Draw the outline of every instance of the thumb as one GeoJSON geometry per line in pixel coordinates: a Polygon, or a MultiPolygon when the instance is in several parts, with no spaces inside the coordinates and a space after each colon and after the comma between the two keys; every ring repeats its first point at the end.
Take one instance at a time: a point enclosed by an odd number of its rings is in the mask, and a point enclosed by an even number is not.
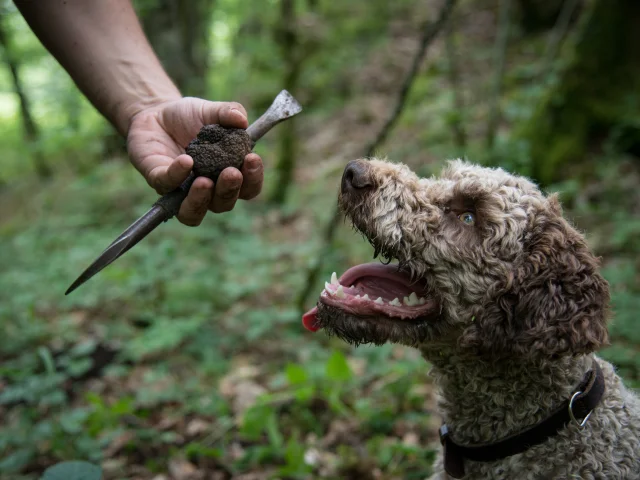
{"type": "Polygon", "coordinates": [[[234,102],[213,102],[207,101],[203,106],[202,110],[204,125],[216,123],[225,127],[240,128],[246,129],[248,125],[247,113],[244,107],[240,103],[234,102]]]}

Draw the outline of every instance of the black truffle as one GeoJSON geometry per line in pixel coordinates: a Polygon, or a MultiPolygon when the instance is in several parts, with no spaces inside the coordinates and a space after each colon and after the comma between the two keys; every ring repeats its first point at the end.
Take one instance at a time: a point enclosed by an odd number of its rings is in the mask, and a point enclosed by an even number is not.
{"type": "Polygon", "coordinates": [[[203,126],[195,139],[190,142],[186,149],[186,153],[192,157],[194,161],[193,171],[196,176],[202,176],[210,178],[215,182],[222,171],[228,167],[234,167],[241,170],[245,156],[252,151],[252,142],[245,129],[226,128],[216,124],[203,126]]]}

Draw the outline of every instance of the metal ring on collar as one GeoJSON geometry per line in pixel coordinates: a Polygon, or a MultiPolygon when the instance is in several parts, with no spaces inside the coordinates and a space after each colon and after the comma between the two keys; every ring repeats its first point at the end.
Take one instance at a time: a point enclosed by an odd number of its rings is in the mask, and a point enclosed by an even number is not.
{"type": "Polygon", "coordinates": [[[572,410],[574,399],[583,392],[578,391],[573,394],[570,400],[568,407],[568,411],[570,418],[579,428],[583,428],[592,414],[593,410],[589,411],[589,412],[584,418],[581,423],[575,416],[572,410]]]}

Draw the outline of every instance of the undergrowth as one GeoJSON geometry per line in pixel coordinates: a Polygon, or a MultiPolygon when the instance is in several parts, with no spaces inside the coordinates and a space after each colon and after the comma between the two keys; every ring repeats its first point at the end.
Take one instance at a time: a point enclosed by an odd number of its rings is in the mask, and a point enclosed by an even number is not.
{"type": "MultiPolygon", "coordinates": [[[[349,99],[336,96],[306,112],[299,129],[312,137],[301,148],[296,185],[287,206],[272,208],[259,201],[238,204],[232,214],[209,215],[200,227],[191,230],[173,221],[163,224],[139,245],[67,298],[63,292],[93,259],[155,200],[155,196],[125,159],[97,164],[86,157],[102,153],[90,137],[101,127],[94,111],[86,127],[77,132],[50,132],[42,147],[58,173],[48,182],[38,182],[24,172],[24,155],[15,126],[3,130],[2,139],[10,145],[0,190],[0,480],[38,479],[47,466],[67,460],[83,460],[102,465],[106,479],[148,479],[160,474],[185,479],[197,469],[245,479],[288,478],[426,479],[439,444],[433,394],[425,363],[414,350],[394,346],[350,348],[339,341],[303,330],[295,303],[308,269],[318,258],[325,224],[332,214],[347,147],[370,141],[373,118],[382,119],[387,111],[378,111],[396,92],[366,89],[376,73],[399,70],[393,60],[411,51],[403,47],[383,55],[360,56],[356,68],[342,72],[340,79],[367,72],[349,86],[349,99]],[[343,125],[323,140],[310,134],[343,125]]],[[[611,345],[600,353],[614,363],[629,386],[640,387],[640,335],[635,318],[640,307],[640,205],[638,160],[606,149],[589,154],[575,177],[547,189],[559,191],[568,217],[583,231],[603,261],[603,271],[611,286],[614,317],[610,327],[611,345]]],[[[380,154],[406,163],[423,175],[436,173],[445,158],[458,156],[524,173],[532,171],[526,146],[512,142],[503,124],[490,156],[479,146],[487,105],[479,102],[491,80],[489,42],[465,53],[468,89],[474,88],[463,112],[452,112],[452,91],[444,80],[447,64],[442,55],[429,57],[410,94],[407,108],[380,154]],[[469,146],[452,146],[450,115],[462,115],[469,130],[469,146]]],[[[507,79],[502,121],[509,125],[529,116],[541,91],[529,50],[542,49],[544,40],[519,43],[507,79]]],[[[342,225],[315,289],[319,292],[331,273],[371,259],[371,247],[347,225],[342,225]]],[[[318,90],[343,66],[316,62],[309,70],[318,90]]],[[[273,137],[257,145],[269,168],[275,160],[273,137]]],[[[247,77],[242,62],[229,74],[227,90],[236,93],[233,73],[247,77]]],[[[269,76],[268,96],[277,81],[269,76]]],[[[336,36],[331,42],[349,44],[336,36]]]]}

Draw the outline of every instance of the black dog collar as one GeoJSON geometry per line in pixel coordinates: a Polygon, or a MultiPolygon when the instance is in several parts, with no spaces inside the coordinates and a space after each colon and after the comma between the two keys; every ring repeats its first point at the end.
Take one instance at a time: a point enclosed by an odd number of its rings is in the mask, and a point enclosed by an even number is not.
{"type": "Polygon", "coordinates": [[[587,372],[582,382],[577,388],[571,398],[565,401],[547,418],[528,429],[493,443],[476,445],[458,445],[451,439],[447,425],[443,424],[440,430],[440,440],[444,450],[444,464],[445,470],[452,478],[461,479],[465,476],[464,460],[467,459],[478,462],[490,462],[502,459],[525,451],[531,447],[542,443],[555,435],[568,424],[572,422],[583,428],[592,412],[603,396],[605,389],[604,376],[598,363],[594,359],[592,369],[587,372]]]}

